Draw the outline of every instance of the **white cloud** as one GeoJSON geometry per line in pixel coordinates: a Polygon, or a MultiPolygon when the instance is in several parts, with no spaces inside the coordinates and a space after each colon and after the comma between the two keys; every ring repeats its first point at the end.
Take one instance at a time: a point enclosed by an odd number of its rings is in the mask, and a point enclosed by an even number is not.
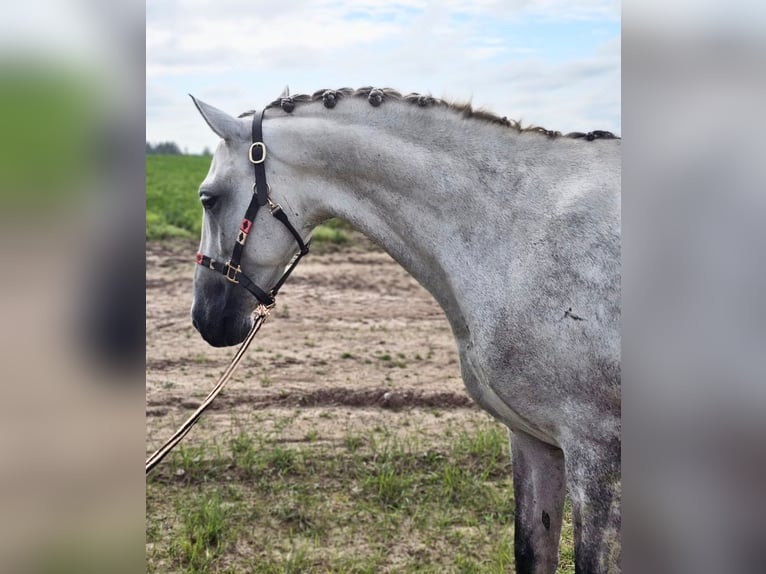
{"type": "Polygon", "coordinates": [[[281,8],[272,12],[254,11],[248,2],[225,2],[222,8],[217,2],[213,14],[201,9],[187,8],[184,1],[183,17],[179,20],[177,11],[167,9],[161,13],[164,18],[147,21],[147,75],[152,76],[170,73],[204,72],[213,69],[244,67],[248,65],[269,68],[281,65],[292,57],[311,58],[343,48],[357,48],[384,41],[388,37],[403,30],[400,24],[365,19],[347,19],[347,15],[358,11],[357,3],[306,3],[305,10],[296,14],[296,3],[290,3],[292,10],[286,11],[281,8]]]}
{"type": "Polygon", "coordinates": [[[444,0],[443,5],[465,14],[473,14],[492,13],[499,17],[512,18],[520,18],[535,16],[559,20],[572,19],[620,19],[620,0],[578,0],[574,1],[564,0],[444,0]]]}
{"type": "Polygon", "coordinates": [[[280,6],[279,10],[263,10],[266,4],[224,0],[217,2],[167,0],[147,4],[147,137],[150,141],[173,140],[195,152],[217,143],[197,116],[186,94],[190,92],[233,114],[265,104],[274,99],[287,83],[293,92],[309,93],[322,88],[373,84],[464,100],[505,115],[563,131],[597,129],[619,130],[620,84],[620,39],[602,35],[619,19],[619,2],[588,0],[569,2],[561,0],[449,0],[445,2],[402,2],[390,4],[360,0],[317,2],[298,0],[280,6]],[[592,19],[577,42],[578,57],[569,56],[566,44],[558,50],[565,56],[552,57],[548,49],[562,40],[555,37],[529,39],[536,21],[525,18],[581,22],[592,19]],[[514,33],[504,32],[504,24],[515,25],[514,33]]]}

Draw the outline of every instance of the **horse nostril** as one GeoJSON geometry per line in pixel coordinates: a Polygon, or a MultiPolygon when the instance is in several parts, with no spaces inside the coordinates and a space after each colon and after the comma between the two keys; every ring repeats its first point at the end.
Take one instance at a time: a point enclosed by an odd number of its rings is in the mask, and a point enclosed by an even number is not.
{"type": "Polygon", "coordinates": [[[197,321],[196,318],[192,318],[192,323],[194,328],[199,331],[199,326],[197,321]]]}

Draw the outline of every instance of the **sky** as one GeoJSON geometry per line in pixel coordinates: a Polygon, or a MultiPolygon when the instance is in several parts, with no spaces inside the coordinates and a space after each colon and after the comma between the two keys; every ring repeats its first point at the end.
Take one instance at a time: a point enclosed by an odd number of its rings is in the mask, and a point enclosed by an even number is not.
{"type": "Polygon", "coordinates": [[[472,104],[510,118],[564,132],[603,129],[621,134],[621,50],[620,1],[614,0],[413,0],[387,2],[364,0],[295,0],[281,3],[233,0],[148,0],[146,6],[146,139],[150,142],[173,141],[189,153],[200,153],[206,148],[213,150],[219,140],[205,124],[193,105],[188,93],[233,115],[269,104],[288,85],[292,94],[312,93],[320,89],[369,86],[393,88],[403,93],[416,92],[472,104]]]}

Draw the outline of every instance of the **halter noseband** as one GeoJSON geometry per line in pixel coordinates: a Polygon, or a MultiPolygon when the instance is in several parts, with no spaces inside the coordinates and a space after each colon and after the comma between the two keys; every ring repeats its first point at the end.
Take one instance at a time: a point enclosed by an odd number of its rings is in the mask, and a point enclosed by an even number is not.
{"type": "Polygon", "coordinates": [[[262,135],[263,110],[254,114],[252,125],[252,141],[248,153],[248,157],[254,168],[253,196],[242,220],[231,258],[225,263],[213,259],[199,252],[196,255],[196,263],[223,274],[228,281],[243,287],[253,294],[259,302],[268,307],[274,304],[277,293],[294,269],[301,258],[308,253],[309,247],[288,219],[281,206],[271,200],[265,172],[266,147],[262,135]],[[245,243],[259,209],[268,203],[272,215],[280,221],[294,237],[299,247],[299,251],[287,269],[268,294],[241,271],[240,262],[245,243]]]}

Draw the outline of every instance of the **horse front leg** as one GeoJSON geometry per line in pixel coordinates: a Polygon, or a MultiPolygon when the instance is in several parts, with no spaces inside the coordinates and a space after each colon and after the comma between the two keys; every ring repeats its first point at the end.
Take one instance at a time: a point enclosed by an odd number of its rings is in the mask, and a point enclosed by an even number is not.
{"type": "Polygon", "coordinates": [[[607,448],[602,445],[579,445],[574,449],[566,449],[566,464],[572,509],[575,546],[575,574],[613,574],[621,572],[621,493],[620,444],[616,442],[607,448]]]}
{"type": "Polygon", "coordinates": [[[558,548],[561,529],[565,491],[565,469],[564,456],[562,451],[526,434],[510,431],[510,436],[514,493],[516,505],[514,543],[516,570],[517,574],[555,574],[558,561],[558,548]]]}

